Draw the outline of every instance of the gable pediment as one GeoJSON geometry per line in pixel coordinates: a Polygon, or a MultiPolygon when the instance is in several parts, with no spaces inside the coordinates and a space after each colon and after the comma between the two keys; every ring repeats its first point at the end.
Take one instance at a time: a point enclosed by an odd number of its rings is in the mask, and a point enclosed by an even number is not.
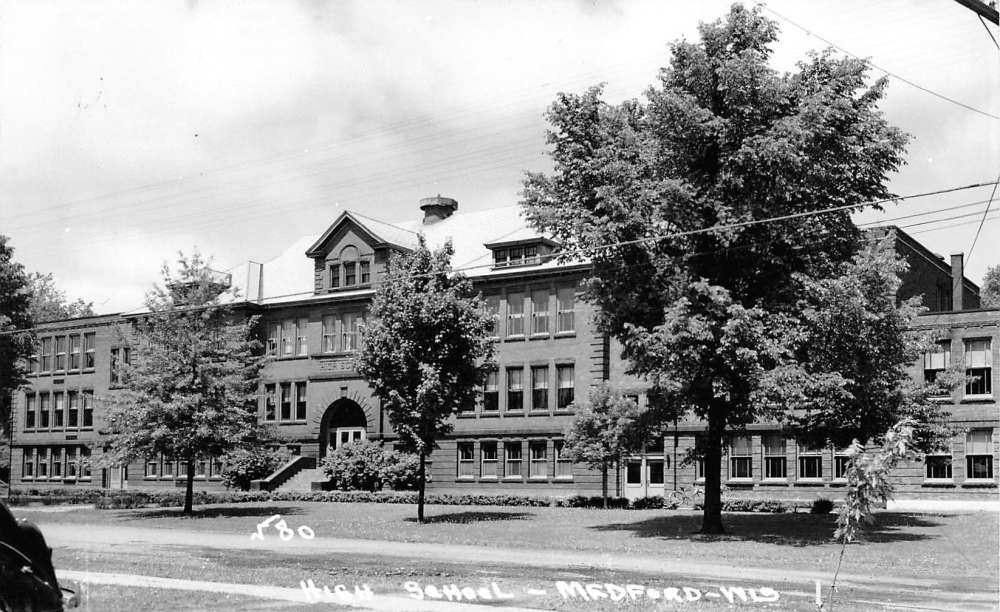
{"type": "Polygon", "coordinates": [[[346,211],[341,214],[306,252],[307,256],[314,259],[336,259],[343,249],[351,247],[367,253],[385,247],[390,247],[402,250],[409,250],[416,241],[416,234],[398,227],[368,219],[360,215],[346,211]]]}

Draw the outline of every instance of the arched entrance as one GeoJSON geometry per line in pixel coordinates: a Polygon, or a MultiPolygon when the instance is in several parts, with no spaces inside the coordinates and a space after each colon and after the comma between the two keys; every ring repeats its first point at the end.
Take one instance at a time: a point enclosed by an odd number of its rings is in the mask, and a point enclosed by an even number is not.
{"type": "Polygon", "coordinates": [[[366,439],[367,419],[362,407],[353,400],[346,398],[341,398],[329,406],[325,412],[321,421],[320,444],[320,456],[324,457],[332,450],[348,443],[366,439]]]}

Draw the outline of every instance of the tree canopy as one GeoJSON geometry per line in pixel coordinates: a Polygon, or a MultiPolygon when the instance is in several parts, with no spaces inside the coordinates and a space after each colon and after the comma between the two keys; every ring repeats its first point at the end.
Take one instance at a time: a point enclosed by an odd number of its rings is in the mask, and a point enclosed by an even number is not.
{"type": "Polygon", "coordinates": [[[422,522],[425,481],[425,458],[436,445],[436,440],[452,430],[451,415],[476,401],[476,385],[482,383],[491,364],[493,345],[489,338],[493,320],[482,299],[473,292],[471,283],[463,275],[453,272],[450,261],[454,251],[450,242],[431,252],[421,234],[417,248],[406,255],[392,255],[385,276],[380,280],[370,307],[372,321],[362,326],[361,344],[356,363],[358,373],[366,379],[376,395],[384,404],[394,430],[398,434],[401,450],[419,455],[418,517],[422,522]]]}
{"type": "Polygon", "coordinates": [[[45,274],[34,272],[28,278],[31,291],[31,302],[30,307],[33,319],[35,323],[91,316],[95,314],[93,310],[93,303],[78,299],[72,302],[68,301],[65,293],[57,288],[51,273],[45,274]]]}
{"type": "Polygon", "coordinates": [[[981,296],[981,303],[984,308],[996,308],[1000,307],[1000,263],[989,267],[984,275],[981,296]]]}
{"type": "Polygon", "coordinates": [[[190,514],[196,461],[216,458],[255,439],[258,433],[256,417],[260,343],[253,334],[257,319],[242,316],[220,301],[224,288],[207,261],[196,253],[190,257],[180,256],[176,275],[164,264],[163,283],[147,295],[146,305],[149,312],[135,320],[132,365],[119,364],[125,390],[111,401],[106,418],[105,451],[109,460],[126,463],[137,458],[163,456],[186,464],[186,492],[184,512],[190,514]]]}
{"type": "Polygon", "coordinates": [[[1,436],[0,451],[4,451],[0,464],[0,471],[5,471],[7,464],[6,440],[9,432],[13,392],[25,382],[25,361],[32,354],[33,334],[27,330],[33,326],[30,307],[30,286],[23,265],[13,260],[13,248],[9,246],[7,237],[0,234],[0,432],[1,436]]]}
{"type": "Polygon", "coordinates": [[[585,297],[599,306],[598,327],[620,338],[633,372],[648,379],[653,408],[664,421],[688,411],[706,423],[705,445],[706,500],[703,532],[722,532],[719,477],[724,436],[759,418],[779,416],[782,406],[762,400],[772,371],[792,357],[788,329],[795,329],[806,282],[836,276],[858,248],[861,235],[849,218],[869,202],[891,196],[884,183],[901,166],[907,135],[888,124],[876,106],[885,93],[886,79],[869,80],[865,61],[813,52],[793,73],[779,74],[767,64],[779,28],[757,10],[734,5],[726,18],[699,26],[700,41],[673,43],[671,59],[645,97],[612,104],[603,100],[601,86],[580,94],[560,93],[547,113],[554,173],[527,175],[521,204],[530,223],[560,241],[569,257],[587,256],[593,265],[585,297]]]}

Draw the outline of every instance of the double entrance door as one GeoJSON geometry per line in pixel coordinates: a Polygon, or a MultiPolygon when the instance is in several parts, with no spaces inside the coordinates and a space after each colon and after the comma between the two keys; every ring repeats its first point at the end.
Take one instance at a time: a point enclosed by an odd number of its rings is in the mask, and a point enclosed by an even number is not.
{"type": "Polygon", "coordinates": [[[624,495],[629,499],[664,495],[665,489],[665,471],[666,463],[663,455],[630,456],[625,463],[624,495]]]}
{"type": "Polygon", "coordinates": [[[366,429],[363,427],[339,427],[337,428],[331,428],[328,432],[327,449],[328,453],[333,451],[347,444],[360,441],[366,439],[366,429]]]}

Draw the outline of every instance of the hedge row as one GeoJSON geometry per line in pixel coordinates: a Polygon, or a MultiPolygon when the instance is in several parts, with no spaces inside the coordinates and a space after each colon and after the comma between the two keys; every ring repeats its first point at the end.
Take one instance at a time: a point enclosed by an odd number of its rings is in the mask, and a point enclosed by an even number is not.
{"type": "MultiPolygon", "coordinates": [[[[149,507],[175,507],[183,505],[184,491],[167,490],[107,491],[96,489],[28,489],[12,491],[11,504],[20,505],[36,502],[44,504],[92,504],[101,509],[123,509],[149,507]]],[[[356,491],[279,491],[269,492],[261,491],[216,492],[194,491],[193,502],[197,505],[276,501],[289,502],[345,502],[415,504],[417,495],[415,491],[382,491],[378,492],[356,491]]],[[[428,493],[425,498],[426,504],[483,506],[602,508],[605,501],[599,496],[552,497],[511,495],[428,493]]],[[[799,507],[809,507],[810,503],[799,503],[765,499],[749,499],[727,498],[722,501],[723,512],[787,512],[799,507]]],[[[607,507],[617,509],[660,509],[665,507],[663,497],[655,496],[630,500],[619,497],[609,497],[607,507]]]]}

